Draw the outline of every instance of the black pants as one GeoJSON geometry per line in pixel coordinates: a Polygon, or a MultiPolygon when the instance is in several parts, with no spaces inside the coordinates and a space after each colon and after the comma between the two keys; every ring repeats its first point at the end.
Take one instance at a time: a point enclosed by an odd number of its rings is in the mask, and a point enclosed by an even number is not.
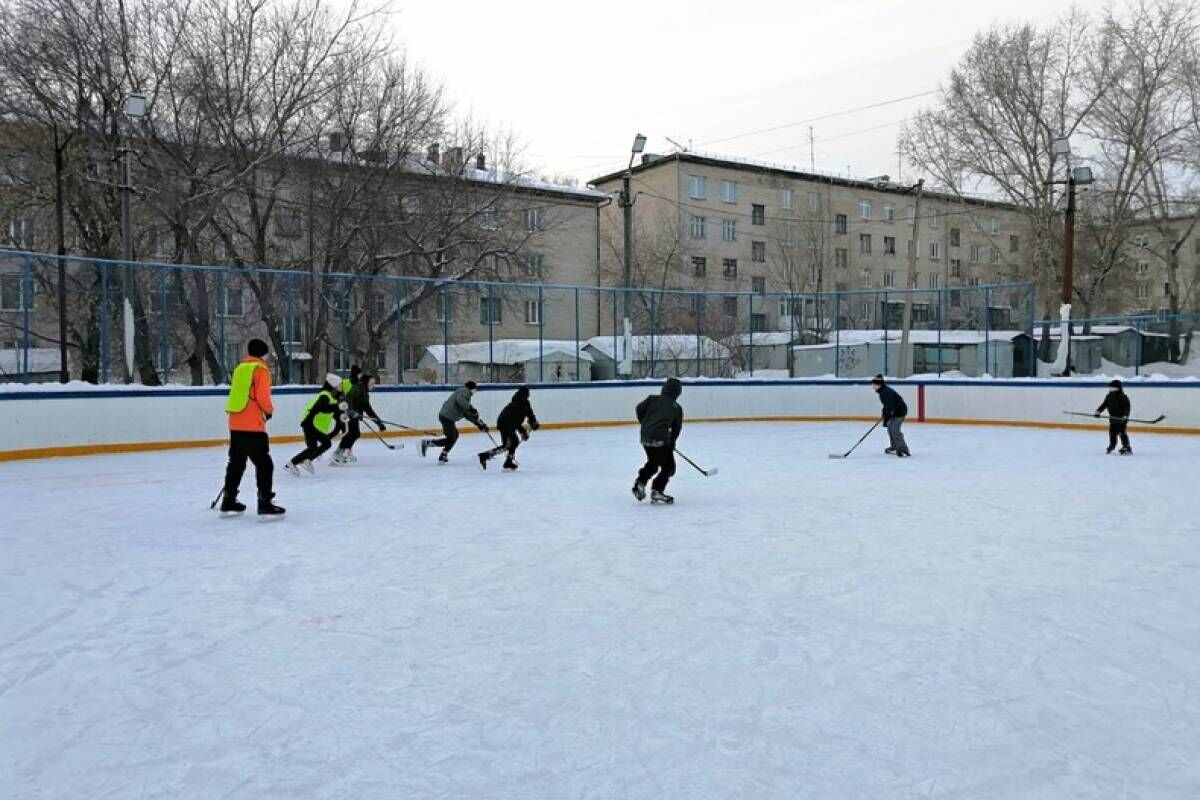
{"type": "Polygon", "coordinates": [[[305,438],[306,448],[292,459],[291,463],[298,465],[303,462],[317,459],[332,446],[332,437],[320,431],[314,426],[301,423],[305,438]]]}
{"type": "Polygon", "coordinates": [[[654,447],[643,446],[647,456],[647,463],[638,471],[637,482],[644,485],[654,476],[652,488],[660,492],[665,490],[670,479],[675,474],[676,466],[673,447],[668,445],[654,447]]]}
{"type": "Polygon", "coordinates": [[[1123,449],[1130,449],[1130,445],[1129,438],[1126,431],[1127,427],[1127,421],[1110,421],[1109,426],[1109,449],[1115,449],[1119,436],[1123,449]]]}
{"type": "Polygon", "coordinates": [[[347,424],[347,432],[343,437],[339,445],[339,449],[345,451],[349,451],[361,436],[360,423],[360,418],[351,418],[347,424]]]}
{"type": "Polygon", "coordinates": [[[233,501],[237,497],[240,485],[248,460],[254,464],[259,499],[270,499],[273,495],[273,462],[269,454],[269,438],[267,432],[231,431],[228,461],[225,478],[224,493],[226,500],[233,501]]]}
{"type": "Polygon", "coordinates": [[[452,449],[459,438],[459,434],[455,422],[443,416],[439,415],[439,420],[442,426],[444,437],[432,440],[431,445],[443,447],[448,452],[452,449]]]}
{"type": "Polygon", "coordinates": [[[521,439],[518,429],[506,429],[502,428],[498,430],[501,437],[501,442],[499,446],[487,451],[489,455],[493,457],[502,453],[507,452],[507,459],[513,459],[517,450],[521,443],[521,439]]]}

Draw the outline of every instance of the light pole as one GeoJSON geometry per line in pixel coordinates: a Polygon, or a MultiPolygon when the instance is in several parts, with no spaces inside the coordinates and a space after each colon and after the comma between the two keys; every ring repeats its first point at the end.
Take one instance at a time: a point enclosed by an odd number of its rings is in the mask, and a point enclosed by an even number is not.
{"type": "MultiPolygon", "coordinates": [[[[1073,289],[1074,230],[1075,226],[1076,187],[1090,185],[1094,181],[1091,169],[1087,167],[1070,168],[1069,158],[1071,154],[1069,137],[1057,137],[1053,142],[1053,155],[1066,157],[1068,164],[1068,176],[1066,180],[1051,180],[1046,183],[1054,185],[1067,184],[1067,202],[1064,221],[1063,266],[1062,272],[1063,278],[1060,312],[1062,322],[1061,329],[1060,351],[1063,364],[1062,376],[1068,377],[1072,374],[1071,349],[1071,309],[1073,289]]],[[[1056,358],[1056,363],[1061,359],[1056,358]]]]}
{"type": "MultiPolygon", "coordinates": [[[[127,383],[132,383],[134,379],[135,346],[134,341],[134,320],[132,298],[134,277],[131,264],[133,257],[130,212],[132,187],[130,156],[130,149],[120,132],[119,126],[114,119],[114,127],[118,127],[118,134],[121,144],[120,151],[122,159],[122,174],[120,211],[122,256],[124,262],[123,275],[123,337],[125,361],[127,369],[127,383]]],[[[135,120],[144,118],[146,109],[146,97],[139,93],[131,93],[125,98],[124,111],[126,117],[135,120]]]]}
{"type": "Polygon", "coordinates": [[[622,373],[627,376],[632,375],[633,354],[632,349],[632,327],[631,323],[632,305],[631,301],[633,246],[633,219],[632,208],[634,200],[631,190],[632,165],[636,156],[644,151],[646,137],[640,133],[635,135],[632,145],[630,160],[622,179],[622,187],[617,204],[623,209],[624,251],[623,280],[623,317],[625,354],[621,364],[622,373]]]}

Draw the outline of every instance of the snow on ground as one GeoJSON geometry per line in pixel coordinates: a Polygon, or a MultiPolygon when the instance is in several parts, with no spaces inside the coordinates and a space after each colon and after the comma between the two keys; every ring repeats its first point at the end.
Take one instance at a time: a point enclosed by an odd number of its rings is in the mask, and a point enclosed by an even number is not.
{"type": "Polygon", "coordinates": [[[909,425],[912,460],[887,458],[880,433],[844,462],[826,458],[849,447],[866,427],[855,425],[690,425],[680,442],[686,453],[721,473],[706,479],[681,463],[674,508],[637,505],[627,491],[640,454],[633,428],[537,432],[520,453],[520,473],[481,472],[472,457],[483,437],[465,436],[447,467],[362,440],[359,465],[299,479],[279,474],[286,520],[221,519],[207,507],[220,482],[224,454],[217,449],[0,464],[0,780],[5,798],[926,798],[1193,798],[1200,795],[1200,504],[1195,487],[1200,438],[1134,435],[1134,458],[1105,457],[1102,433],[909,425]]]}

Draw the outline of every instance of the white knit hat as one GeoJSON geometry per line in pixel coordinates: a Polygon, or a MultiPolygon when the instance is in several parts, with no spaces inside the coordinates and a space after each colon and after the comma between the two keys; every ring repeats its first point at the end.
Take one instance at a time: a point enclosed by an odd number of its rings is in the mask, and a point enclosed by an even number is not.
{"type": "Polygon", "coordinates": [[[339,389],[342,384],[342,378],[335,373],[329,372],[325,378],[325,384],[339,389]]]}

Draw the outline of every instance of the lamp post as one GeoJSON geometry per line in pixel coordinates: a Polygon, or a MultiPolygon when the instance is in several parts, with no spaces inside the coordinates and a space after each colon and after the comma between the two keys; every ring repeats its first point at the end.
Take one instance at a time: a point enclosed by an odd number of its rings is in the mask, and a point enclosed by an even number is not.
{"type": "MultiPolygon", "coordinates": [[[[122,159],[122,182],[120,186],[121,196],[120,200],[122,260],[124,261],[123,276],[123,337],[125,361],[127,370],[127,383],[132,383],[134,379],[135,346],[134,341],[134,320],[132,298],[134,277],[131,264],[133,257],[130,213],[132,186],[130,156],[130,148],[122,136],[120,151],[122,159]]],[[[136,120],[144,117],[146,110],[146,97],[139,93],[131,93],[125,98],[124,113],[127,118],[136,120]]],[[[118,126],[114,119],[114,128],[118,126]]]]}
{"type": "Polygon", "coordinates": [[[1076,201],[1076,187],[1091,185],[1094,180],[1091,169],[1087,167],[1071,168],[1069,159],[1071,154],[1069,138],[1064,136],[1053,140],[1053,155],[1066,157],[1068,165],[1068,176],[1066,180],[1051,180],[1046,183],[1053,185],[1067,185],[1067,203],[1064,220],[1063,265],[1063,280],[1061,297],[1060,314],[1062,322],[1060,348],[1063,354],[1063,365],[1062,376],[1069,377],[1072,372],[1071,349],[1071,310],[1073,287],[1074,236],[1076,201]]]}
{"type": "Polygon", "coordinates": [[[633,235],[633,221],[632,208],[634,200],[631,190],[632,167],[635,157],[644,151],[646,137],[640,133],[635,135],[631,148],[631,156],[622,180],[622,187],[617,204],[623,209],[624,251],[623,280],[623,317],[625,354],[621,366],[624,375],[631,376],[633,363],[631,318],[632,312],[631,291],[632,285],[633,235]]]}

